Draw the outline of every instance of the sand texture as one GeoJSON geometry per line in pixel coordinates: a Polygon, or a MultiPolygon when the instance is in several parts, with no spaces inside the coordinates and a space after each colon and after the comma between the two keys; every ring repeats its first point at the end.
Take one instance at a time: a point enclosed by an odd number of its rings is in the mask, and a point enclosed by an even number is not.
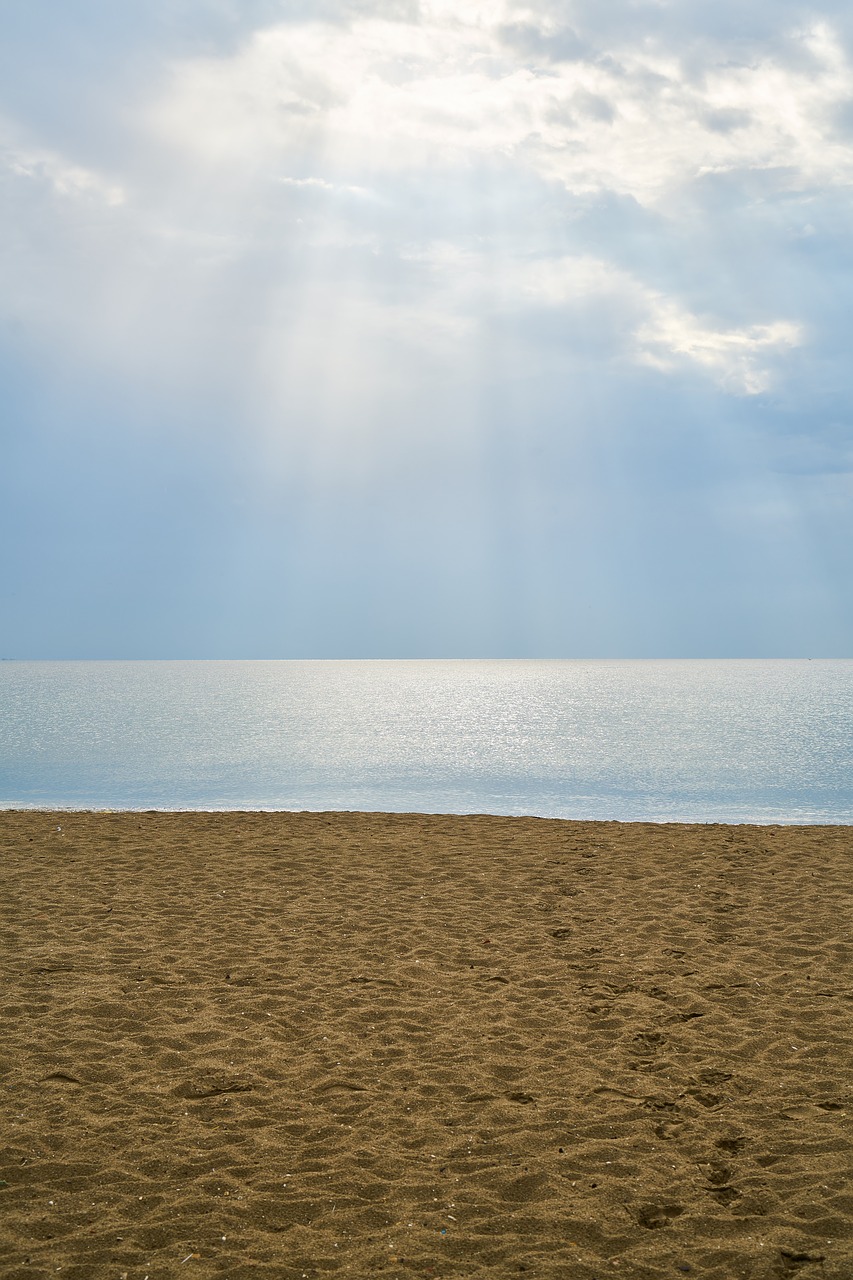
{"type": "Polygon", "coordinates": [[[144,1280],[270,1277],[529,1277],[533,1280],[679,1277],[848,1280],[853,1276],[853,1145],[850,1124],[851,1077],[853,830],[659,825],[365,814],[65,814],[0,812],[3,929],[0,1274],[6,1280],[144,1280]]]}

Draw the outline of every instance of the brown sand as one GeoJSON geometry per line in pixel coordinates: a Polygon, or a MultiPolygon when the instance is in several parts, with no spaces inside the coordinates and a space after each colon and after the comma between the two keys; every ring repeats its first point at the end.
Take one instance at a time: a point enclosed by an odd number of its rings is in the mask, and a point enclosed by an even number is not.
{"type": "Polygon", "coordinates": [[[0,1245],[2,1277],[153,1280],[169,1277],[519,1277],[578,1280],[609,1277],[853,1278],[853,1187],[851,1183],[851,829],[630,825],[517,819],[334,814],[62,814],[0,813],[5,961],[0,1013],[4,1096],[0,1245]]]}

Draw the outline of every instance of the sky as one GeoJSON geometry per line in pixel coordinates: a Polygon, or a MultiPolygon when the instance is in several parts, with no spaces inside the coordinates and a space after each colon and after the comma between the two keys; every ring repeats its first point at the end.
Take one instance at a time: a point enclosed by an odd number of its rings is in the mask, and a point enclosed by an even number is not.
{"type": "Polygon", "coordinates": [[[708,0],[315,0],[3,0],[0,36],[0,658],[853,657],[853,199],[853,12],[847,3],[708,0]]]}

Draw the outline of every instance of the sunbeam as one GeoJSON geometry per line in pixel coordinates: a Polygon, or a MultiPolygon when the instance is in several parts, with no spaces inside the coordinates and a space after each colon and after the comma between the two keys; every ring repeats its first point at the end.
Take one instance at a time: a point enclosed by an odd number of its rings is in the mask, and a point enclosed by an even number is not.
{"type": "MultiPolygon", "coordinates": [[[[64,523],[91,600],[105,571],[121,593],[128,583],[87,549],[107,492],[123,493],[140,613],[165,645],[297,654],[835,653],[851,640],[850,477],[846,328],[852,79],[845,24],[818,6],[790,6],[736,34],[728,9],[689,17],[655,5],[559,5],[330,3],[311,11],[271,0],[229,18],[194,0],[185,21],[114,30],[95,70],[73,44],[53,101],[35,111],[10,61],[3,118],[6,240],[15,246],[2,303],[2,351],[17,383],[16,457],[64,458],[45,467],[36,503],[62,512],[68,478],[90,498],[86,525],[69,509],[64,523]],[[90,66],[88,98],[72,100],[64,90],[90,66]],[[238,617],[220,615],[229,593],[242,602],[238,617]]],[[[45,580],[73,599],[48,535],[34,540],[23,581],[45,580]]],[[[8,646],[46,627],[26,586],[10,616],[8,646]]],[[[10,471],[6,520],[27,520],[10,471]]],[[[32,50],[32,32],[22,17],[17,39],[32,50]]],[[[57,45],[41,51],[43,84],[57,45]]],[[[82,646],[89,625],[71,609],[82,646]]]]}

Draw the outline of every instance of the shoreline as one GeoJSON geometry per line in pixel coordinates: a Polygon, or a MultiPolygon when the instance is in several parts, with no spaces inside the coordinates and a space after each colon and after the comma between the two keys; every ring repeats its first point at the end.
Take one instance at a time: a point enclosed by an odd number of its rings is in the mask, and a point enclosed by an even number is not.
{"type": "Polygon", "coordinates": [[[842,1280],[853,1272],[850,1000],[853,830],[841,825],[585,821],[524,817],[343,812],[0,810],[5,982],[3,1080],[11,1123],[2,1149],[0,1242],[10,1280],[203,1277],[495,1277],[529,1274],[540,1280],[597,1280],[608,1274],[651,1280],[677,1275],[842,1280]]]}
{"type": "Polygon", "coordinates": [[[853,831],[853,820],[820,821],[791,819],[768,820],[740,818],[731,819],[655,817],[629,818],[589,818],[527,813],[516,814],[494,813],[483,811],[349,809],[257,807],[200,807],[182,808],[150,806],[140,807],[102,807],[94,805],[66,806],[54,803],[28,806],[18,801],[0,802],[0,815],[46,815],[55,814],[97,817],[114,815],[132,817],[141,815],[178,816],[204,815],[221,817],[246,815],[291,817],[304,816],[395,818],[434,818],[439,819],[559,822],[583,826],[661,826],[713,828],[729,828],[738,827],[768,829],[836,830],[843,829],[853,831]]]}

